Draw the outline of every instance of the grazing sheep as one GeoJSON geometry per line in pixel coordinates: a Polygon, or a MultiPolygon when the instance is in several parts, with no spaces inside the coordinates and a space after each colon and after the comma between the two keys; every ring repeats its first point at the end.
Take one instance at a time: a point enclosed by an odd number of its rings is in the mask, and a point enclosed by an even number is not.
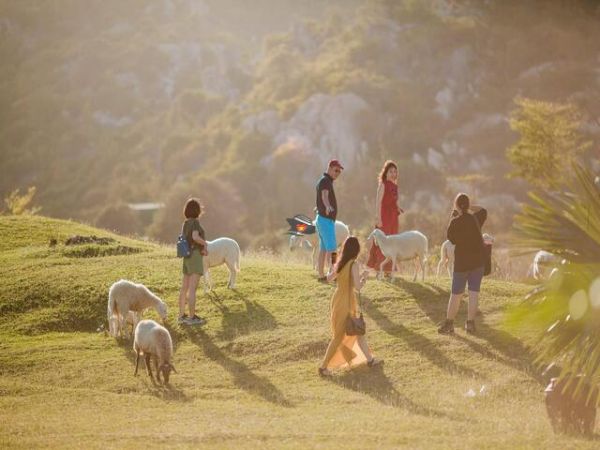
{"type": "Polygon", "coordinates": [[[135,283],[122,279],[112,285],[109,291],[107,311],[107,317],[109,325],[109,334],[115,337],[126,335],[128,317],[133,324],[133,330],[141,317],[141,315],[146,308],[153,307],[164,321],[167,315],[167,305],[159,298],[147,289],[144,285],[135,283]]]}
{"type": "MultiPolygon", "coordinates": [[[[312,249],[312,260],[313,268],[317,269],[318,256],[320,249],[318,234],[316,231],[311,234],[291,234],[289,240],[289,247],[291,252],[296,248],[301,248],[312,249]]],[[[335,232],[337,245],[339,248],[350,234],[349,227],[344,223],[336,219],[335,224],[335,232]]]]}
{"type": "Polygon", "coordinates": [[[164,384],[168,384],[171,370],[177,373],[172,363],[173,347],[171,337],[168,330],[153,320],[142,320],[136,325],[134,339],[133,348],[136,353],[136,363],[134,376],[137,375],[140,355],[144,354],[146,367],[149,377],[154,380],[150,362],[152,356],[154,356],[154,360],[157,382],[161,381],[160,376],[162,372],[164,384]]]}
{"type": "Polygon", "coordinates": [[[535,255],[532,263],[529,268],[528,272],[528,276],[532,276],[536,280],[541,280],[546,278],[546,269],[552,269],[561,262],[561,258],[549,252],[543,250],[539,250],[535,255]]]}
{"type": "Polygon", "coordinates": [[[455,245],[448,240],[447,240],[442,243],[440,254],[440,260],[437,267],[436,277],[439,277],[441,266],[445,265],[447,271],[449,276],[453,276],[452,275],[454,264],[454,255],[455,245]]]}
{"type": "Polygon", "coordinates": [[[237,242],[229,238],[223,237],[211,241],[207,241],[207,249],[208,255],[203,257],[204,273],[204,293],[208,290],[212,290],[213,285],[210,275],[209,268],[225,264],[229,271],[229,277],[228,288],[235,289],[236,274],[240,271],[240,248],[237,242]]]}
{"type": "Polygon", "coordinates": [[[415,259],[415,273],[413,281],[416,281],[418,272],[420,267],[422,278],[424,282],[425,268],[425,263],[427,259],[428,245],[427,237],[419,231],[408,231],[398,234],[386,236],[382,230],[376,228],[370,235],[368,239],[374,238],[381,251],[386,258],[380,265],[378,277],[381,279],[383,275],[383,267],[387,262],[392,261],[393,265],[392,272],[396,271],[396,264],[398,260],[410,260],[415,259]]]}

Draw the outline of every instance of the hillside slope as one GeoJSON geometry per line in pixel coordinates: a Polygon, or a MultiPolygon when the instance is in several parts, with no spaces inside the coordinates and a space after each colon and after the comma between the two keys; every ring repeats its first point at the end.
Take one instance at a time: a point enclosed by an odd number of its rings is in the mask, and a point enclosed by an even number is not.
{"type": "Polygon", "coordinates": [[[135,241],[74,223],[35,217],[0,217],[0,389],[0,447],[5,448],[139,448],[190,447],[249,448],[331,448],[343,445],[350,448],[594,448],[594,441],[552,435],[543,404],[543,381],[530,369],[530,357],[521,342],[501,327],[503,307],[521,299],[528,287],[486,279],[478,336],[468,336],[458,328],[456,337],[438,336],[434,324],[443,318],[448,292],[448,279],[413,283],[402,279],[391,283],[369,281],[364,291],[369,343],[386,364],[379,369],[358,368],[323,381],[315,373],[327,345],[329,299],[334,287],[317,283],[308,265],[266,255],[244,257],[236,291],[225,290],[226,270],[214,269],[215,292],[199,296],[199,313],[209,319],[203,328],[182,328],[175,323],[180,264],[171,248],[135,241]],[[133,377],[134,357],[130,342],[117,342],[103,332],[108,286],[120,277],[142,282],[169,303],[169,325],[176,348],[171,387],[152,385],[145,373],[133,377]],[[106,247],[134,247],[134,253],[93,251],[75,256],[62,242],[72,234],[112,237],[116,241],[106,247]],[[49,238],[58,238],[58,246],[48,247],[49,238]]]}

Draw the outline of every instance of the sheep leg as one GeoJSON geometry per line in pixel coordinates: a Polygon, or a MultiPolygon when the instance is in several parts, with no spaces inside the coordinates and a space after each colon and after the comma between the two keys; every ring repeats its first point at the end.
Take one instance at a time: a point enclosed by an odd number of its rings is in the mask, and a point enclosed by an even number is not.
{"type": "Polygon", "coordinates": [[[440,274],[441,267],[444,261],[442,260],[444,259],[440,259],[440,260],[437,266],[436,277],[437,278],[439,278],[439,274],[440,274]]]}
{"type": "Polygon", "coordinates": [[[154,360],[154,364],[156,376],[157,381],[160,383],[161,383],[161,370],[159,370],[158,360],[159,359],[155,357],[154,360]]]}
{"type": "Polygon", "coordinates": [[[145,358],[145,363],[148,375],[149,375],[152,380],[154,380],[154,379],[151,368],[151,355],[150,353],[146,353],[144,354],[145,358]]]}
{"type": "Polygon", "coordinates": [[[235,287],[236,271],[234,265],[229,263],[230,262],[226,262],[227,267],[229,271],[229,277],[228,288],[230,289],[234,289],[235,287]]]}
{"type": "Polygon", "coordinates": [[[419,269],[418,262],[419,264],[419,259],[417,258],[416,257],[414,261],[415,269],[415,273],[413,278],[413,282],[415,282],[416,281],[419,269]]]}
{"type": "Polygon", "coordinates": [[[391,261],[391,259],[390,257],[386,257],[382,262],[379,267],[379,271],[378,278],[380,281],[383,277],[383,268],[386,263],[390,261],[391,261]]]}
{"type": "Polygon", "coordinates": [[[204,293],[207,293],[207,291],[211,291],[212,289],[212,282],[208,268],[207,267],[204,271],[203,275],[204,279],[204,293]]]}
{"type": "Polygon", "coordinates": [[[136,363],[135,367],[134,376],[137,376],[138,370],[139,361],[140,357],[140,353],[139,349],[136,349],[136,363]]]}

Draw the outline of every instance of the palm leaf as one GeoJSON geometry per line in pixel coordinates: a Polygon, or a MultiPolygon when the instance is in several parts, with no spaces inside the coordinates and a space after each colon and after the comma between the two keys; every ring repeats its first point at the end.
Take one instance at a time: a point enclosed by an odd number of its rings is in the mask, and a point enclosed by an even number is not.
{"type": "MultiPolygon", "coordinates": [[[[516,218],[514,246],[521,250],[540,248],[560,256],[564,260],[556,274],[545,284],[535,289],[522,304],[512,310],[508,320],[534,332],[534,337],[529,339],[536,357],[534,361],[540,368],[552,364],[558,364],[562,369],[559,377],[568,379],[565,389],[572,383],[577,383],[573,394],[576,398],[586,392],[582,387],[587,383],[593,386],[600,384],[600,292],[590,291],[591,284],[600,277],[600,190],[588,169],[575,164],[572,178],[563,191],[541,194],[529,194],[533,204],[524,207],[522,213],[516,218]]],[[[588,391],[587,401],[600,402],[599,398],[591,399],[592,391],[588,391]]]]}

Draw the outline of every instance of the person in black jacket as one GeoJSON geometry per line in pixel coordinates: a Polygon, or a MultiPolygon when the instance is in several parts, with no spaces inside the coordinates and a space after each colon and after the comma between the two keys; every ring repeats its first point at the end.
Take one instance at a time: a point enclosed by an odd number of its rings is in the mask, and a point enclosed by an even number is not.
{"type": "Polygon", "coordinates": [[[479,292],[484,270],[485,253],[481,229],[487,217],[487,210],[478,206],[471,206],[469,198],[466,194],[460,192],[455,199],[452,217],[447,230],[447,237],[450,242],[455,245],[455,255],[454,270],[452,282],[452,290],[447,309],[447,317],[443,324],[438,328],[438,332],[444,334],[450,334],[454,333],[453,321],[457,314],[464,291],[468,282],[469,298],[467,320],[464,329],[469,333],[475,333],[475,325],[474,320],[477,313],[479,292]]]}

